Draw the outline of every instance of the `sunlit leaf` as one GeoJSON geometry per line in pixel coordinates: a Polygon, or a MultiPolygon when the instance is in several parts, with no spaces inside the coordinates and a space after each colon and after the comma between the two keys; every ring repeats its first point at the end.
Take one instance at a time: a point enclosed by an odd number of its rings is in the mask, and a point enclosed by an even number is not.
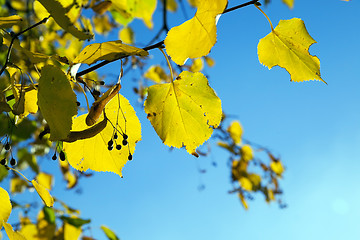
{"type": "Polygon", "coordinates": [[[272,171],[276,173],[276,174],[281,176],[281,175],[284,171],[284,167],[283,167],[281,162],[279,161],[274,161],[270,163],[270,167],[272,171]]]}
{"type": "Polygon", "coordinates": [[[196,58],[198,59],[194,59],[192,63],[192,65],[191,65],[189,70],[192,72],[199,72],[203,70],[204,66],[204,62],[202,58],[196,58]]]}
{"type": "Polygon", "coordinates": [[[41,185],[40,185],[35,179],[30,182],[33,184],[33,185],[38,194],[41,198],[47,207],[52,207],[54,203],[54,201],[53,197],[52,197],[47,189],[41,185]]]}
{"type": "Polygon", "coordinates": [[[108,239],[111,240],[120,240],[117,236],[112,230],[107,227],[103,225],[102,224],[101,228],[105,234],[108,239]]]}
{"type": "Polygon", "coordinates": [[[53,181],[53,176],[51,174],[43,173],[45,172],[41,172],[37,175],[36,179],[37,178],[38,183],[47,189],[50,190],[52,189],[53,181]]]}
{"type": "Polygon", "coordinates": [[[9,239],[10,240],[26,240],[26,238],[19,232],[13,230],[12,226],[8,223],[3,222],[6,233],[9,239]]]}
{"type": "Polygon", "coordinates": [[[144,77],[151,80],[156,83],[160,83],[166,81],[168,78],[168,76],[164,70],[160,65],[153,65],[145,72],[144,77]]]}
{"type": "Polygon", "coordinates": [[[8,195],[7,191],[0,187],[0,230],[2,229],[3,223],[7,221],[9,217],[12,210],[12,206],[10,200],[9,193],[8,195]]]}
{"type": "Polygon", "coordinates": [[[211,0],[207,1],[199,1],[197,12],[193,18],[176,27],[173,27],[168,33],[164,43],[165,43],[167,53],[171,56],[172,60],[179,65],[183,65],[188,58],[198,58],[207,55],[216,42],[216,16],[223,12],[227,4],[227,0],[211,0]]]}
{"type": "Polygon", "coordinates": [[[122,28],[119,33],[119,37],[121,41],[122,41],[126,44],[133,44],[134,42],[134,33],[132,29],[133,28],[127,27],[123,28],[122,28]]]}
{"type": "Polygon", "coordinates": [[[228,128],[227,131],[230,135],[231,138],[235,144],[239,144],[241,143],[241,139],[243,131],[242,127],[239,121],[233,121],[228,128]]]}
{"type": "Polygon", "coordinates": [[[244,208],[247,210],[248,210],[248,205],[246,200],[244,196],[240,191],[238,194],[238,195],[244,208]]]}
{"type": "Polygon", "coordinates": [[[82,229],[79,227],[75,227],[74,225],[67,223],[69,222],[64,222],[64,240],[75,240],[79,239],[80,236],[82,232],[82,229]]]}
{"type": "Polygon", "coordinates": [[[101,60],[113,61],[122,57],[132,55],[143,56],[147,56],[148,52],[142,49],[138,48],[128,45],[124,44],[119,40],[115,41],[112,41],[100,43],[96,43],[86,46],[74,60],[73,63],[85,63],[89,65],[101,60]]]}
{"type": "Polygon", "coordinates": [[[0,28],[2,28],[4,29],[12,27],[14,25],[22,25],[23,23],[23,21],[21,17],[16,15],[11,15],[13,16],[4,17],[0,17],[0,28]]]}
{"type": "Polygon", "coordinates": [[[191,73],[184,70],[173,83],[160,84],[149,87],[148,92],[148,96],[145,102],[145,110],[151,123],[158,135],[166,145],[179,148],[185,146],[187,151],[192,154],[198,146],[205,142],[211,135],[213,131],[213,127],[216,128],[220,123],[222,114],[221,103],[220,99],[216,95],[214,90],[210,87],[206,78],[202,73],[191,73]]]}
{"type": "Polygon", "coordinates": [[[292,9],[294,5],[294,0],[282,0],[282,2],[286,4],[288,7],[292,9]]]}
{"type": "Polygon", "coordinates": [[[61,5],[61,3],[56,0],[38,0],[46,9],[51,15],[55,22],[65,30],[77,38],[81,40],[91,39],[93,36],[89,33],[78,30],[70,20],[66,13],[67,13],[65,8],[61,5]]]}
{"type": "Polygon", "coordinates": [[[320,62],[318,58],[309,54],[308,50],[311,45],[316,42],[308,33],[302,20],[297,18],[294,18],[290,20],[281,20],[276,28],[272,32],[262,39],[260,41],[258,45],[258,53],[259,61],[270,69],[274,66],[278,65],[279,66],[286,69],[291,75],[291,81],[300,82],[310,80],[319,80],[323,81],[320,75],[320,62]]]}
{"type": "Polygon", "coordinates": [[[72,117],[77,114],[76,96],[72,89],[69,81],[63,71],[54,66],[48,65],[43,67],[39,81],[38,94],[38,104],[42,114],[50,127],[50,141],[60,140],[66,138],[70,131],[72,123],[72,117]]]}
{"type": "Polygon", "coordinates": [[[243,147],[242,145],[241,152],[241,156],[244,161],[247,162],[253,159],[253,151],[250,145],[244,145],[243,147]]]}
{"type": "MultiPolygon", "coordinates": [[[[122,95],[118,94],[106,105],[105,110],[106,116],[110,121],[102,131],[93,137],[75,141],[71,143],[65,142],[63,144],[64,150],[67,154],[67,158],[70,165],[76,169],[82,171],[89,169],[96,171],[110,171],[122,176],[121,170],[128,160],[129,154],[133,155],[136,143],[141,140],[141,128],[140,123],[136,115],[134,110],[126,99],[122,95]],[[113,140],[113,150],[108,150],[108,143],[113,137],[115,124],[117,123],[117,130],[118,140],[113,140]],[[122,146],[120,150],[116,150],[116,144],[121,145],[123,140],[121,135],[125,132],[128,137],[126,146],[122,146]],[[125,124],[124,117],[126,120],[126,127],[125,124]]],[[[74,118],[73,128],[72,131],[80,131],[88,128],[85,121],[87,114],[74,118]]],[[[102,115],[99,119],[103,119],[102,115]]]]}
{"type": "Polygon", "coordinates": [[[129,23],[135,18],[138,18],[143,20],[145,24],[148,28],[152,28],[153,27],[152,16],[156,8],[157,2],[156,0],[118,0],[113,2],[112,7],[113,6],[117,13],[116,15],[113,14],[114,18],[121,24],[125,26],[129,23]]]}

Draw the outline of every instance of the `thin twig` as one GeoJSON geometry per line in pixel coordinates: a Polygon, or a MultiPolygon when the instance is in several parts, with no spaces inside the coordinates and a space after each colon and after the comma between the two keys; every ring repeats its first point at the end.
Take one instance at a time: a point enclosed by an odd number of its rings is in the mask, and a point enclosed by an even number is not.
{"type": "Polygon", "coordinates": [[[38,22],[22,31],[18,33],[13,36],[12,37],[7,54],[6,60],[4,65],[3,66],[0,71],[0,77],[2,74],[5,70],[10,61],[10,56],[15,39],[16,39],[21,35],[26,32],[36,27],[41,24],[46,23],[50,16],[48,17],[47,17],[38,22]]]}

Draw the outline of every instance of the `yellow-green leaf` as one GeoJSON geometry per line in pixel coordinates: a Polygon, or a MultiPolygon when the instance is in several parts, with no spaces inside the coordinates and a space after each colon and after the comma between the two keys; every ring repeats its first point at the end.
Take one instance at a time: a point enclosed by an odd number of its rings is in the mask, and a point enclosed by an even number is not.
{"type": "Polygon", "coordinates": [[[115,0],[117,1],[112,1],[112,5],[115,10],[116,10],[117,14],[115,15],[113,14],[114,18],[120,23],[125,26],[129,23],[135,18],[137,18],[142,19],[147,27],[151,29],[153,27],[152,16],[156,8],[157,2],[157,0],[115,0]]]}
{"type": "Polygon", "coordinates": [[[168,33],[164,43],[165,43],[167,53],[171,56],[172,60],[179,65],[183,65],[188,58],[198,58],[207,55],[216,42],[216,16],[223,12],[227,4],[227,0],[210,0],[206,1],[199,1],[198,9],[194,17],[180,25],[171,29],[168,33]]]}
{"type": "Polygon", "coordinates": [[[134,34],[133,30],[129,27],[124,27],[126,28],[122,28],[119,32],[119,36],[120,40],[124,42],[126,44],[133,44],[134,42],[134,34]]]}
{"type": "Polygon", "coordinates": [[[100,43],[96,43],[86,46],[74,60],[73,63],[85,63],[89,65],[101,60],[113,61],[122,57],[132,55],[143,56],[147,56],[148,52],[140,48],[138,48],[128,45],[124,44],[119,40],[115,41],[111,41],[100,43]]]}
{"type": "Polygon", "coordinates": [[[242,127],[239,121],[233,121],[228,128],[227,131],[230,135],[231,138],[235,144],[239,144],[241,143],[241,139],[243,131],[242,127]]]}
{"type": "Polygon", "coordinates": [[[194,153],[196,148],[207,140],[211,136],[213,129],[219,125],[222,116],[221,101],[216,95],[214,91],[209,85],[205,76],[200,73],[191,73],[184,70],[173,83],[160,84],[149,87],[148,92],[148,96],[145,102],[145,110],[151,123],[158,135],[166,145],[179,148],[185,146],[189,153],[194,153]]]}
{"type": "Polygon", "coordinates": [[[294,5],[294,0],[282,0],[283,3],[287,5],[290,9],[292,9],[294,5]]]}
{"type": "Polygon", "coordinates": [[[9,217],[12,210],[12,206],[10,200],[9,193],[8,195],[7,191],[0,187],[0,230],[1,230],[3,223],[7,221],[9,217]]]}
{"type": "MultiPolygon", "coordinates": [[[[80,140],[71,143],[63,142],[63,148],[66,153],[69,164],[76,169],[81,171],[85,171],[89,169],[96,171],[106,171],[113,172],[121,176],[122,176],[121,170],[128,160],[129,154],[133,155],[136,143],[141,140],[141,128],[140,123],[136,115],[134,110],[126,98],[119,94],[106,105],[105,110],[106,116],[112,124],[108,123],[104,129],[98,134],[93,137],[80,140]],[[112,150],[108,150],[108,142],[113,139],[114,131],[113,125],[120,132],[117,132],[118,140],[112,142],[114,146],[112,150]],[[122,133],[125,132],[128,137],[126,146],[122,146],[121,150],[116,150],[116,143],[122,145],[122,133]],[[126,120],[126,126],[125,123],[124,116],[126,120]]],[[[87,114],[74,118],[73,131],[80,131],[88,128],[85,121],[87,114]]],[[[99,119],[103,119],[102,115],[99,119]]]]}
{"type": "Polygon", "coordinates": [[[51,207],[52,207],[54,203],[54,199],[53,198],[50,194],[48,190],[44,187],[45,186],[40,185],[35,179],[30,182],[33,184],[33,185],[38,194],[41,198],[46,206],[51,207]]]}
{"type": "Polygon", "coordinates": [[[101,228],[109,240],[119,240],[119,239],[115,233],[110,229],[107,227],[103,225],[102,224],[101,228]]]}
{"type": "Polygon", "coordinates": [[[9,223],[3,222],[6,233],[9,239],[10,240],[26,240],[26,239],[20,232],[14,231],[12,227],[9,223]]]}
{"type": "Polygon", "coordinates": [[[5,28],[9,28],[15,25],[20,25],[24,22],[23,21],[21,17],[16,15],[11,15],[13,16],[4,17],[0,17],[0,28],[7,29],[5,28]]]}
{"type": "Polygon", "coordinates": [[[259,61],[270,69],[274,66],[278,65],[279,66],[286,69],[291,75],[291,81],[299,82],[309,80],[319,80],[323,81],[320,75],[320,62],[318,58],[309,54],[308,50],[311,45],[316,42],[308,33],[302,20],[297,18],[294,18],[290,20],[281,20],[276,28],[272,32],[262,39],[260,41],[258,45],[258,53],[259,61]]]}
{"type": "Polygon", "coordinates": [[[64,139],[67,137],[71,129],[72,121],[72,117],[77,114],[76,96],[72,89],[69,81],[63,71],[55,66],[48,65],[43,67],[41,72],[41,76],[39,80],[38,93],[38,104],[42,114],[50,127],[50,140],[53,141],[64,139]]]}
{"type": "Polygon", "coordinates": [[[56,0],[38,0],[46,9],[51,15],[51,16],[59,26],[63,28],[66,32],[68,32],[78,39],[83,40],[91,39],[93,36],[92,34],[78,30],[70,20],[66,13],[67,13],[66,9],[61,5],[61,3],[56,0]]]}

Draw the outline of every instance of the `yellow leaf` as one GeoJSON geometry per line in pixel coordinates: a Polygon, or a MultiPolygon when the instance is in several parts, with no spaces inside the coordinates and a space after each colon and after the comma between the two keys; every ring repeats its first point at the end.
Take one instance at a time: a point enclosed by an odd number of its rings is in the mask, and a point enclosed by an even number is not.
{"type": "Polygon", "coordinates": [[[253,151],[250,145],[244,145],[243,147],[242,145],[241,152],[241,156],[243,160],[247,162],[253,159],[253,151]]]}
{"type": "Polygon", "coordinates": [[[230,135],[231,138],[235,144],[239,144],[241,143],[241,139],[243,131],[242,127],[239,121],[233,121],[228,128],[227,131],[230,135]]]}
{"type": "Polygon", "coordinates": [[[299,82],[309,80],[319,80],[323,81],[320,75],[320,62],[318,58],[309,54],[308,50],[311,45],[316,42],[308,33],[302,20],[297,18],[294,18],[290,20],[281,20],[276,28],[272,32],[262,39],[260,41],[258,45],[258,53],[259,61],[270,69],[274,66],[278,65],[279,66],[286,69],[291,75],[291,81],[299,82]]]}
{"type": "Polygon", "coordinates": [[[10,200],[9,193],[8,195],[7,191],[0,187],[0,230],[2,229],[3,223],[7,221],[9,217],[12,210],[12,206],[10,200]]]}
{"type": "Polygon", "coordinates": [[[156,83],[160,83],[168,80],[168,76],[165,72],[163,68],[159,65],[153,65],[148,69],[144,75],[144,77],[151,80],[156,83]]]}
{"type": "Polygon", "coordinates": [[[112,4],[112,2],[108,0],[104,0],[106,1],[102,1],[98,3],[91,7],[93,11],[100,15],[105,13],[110,7],[112,4]]]}
{"type": "MultiPolygon", "coordinates": [[[[76,169],[82,171],[89,169],[96,171],[110,171],[122,176],[121,170],[128,160],[129,155],[134,153],[136,143],[141,140],[141,128],[140,123],[136,115],[134,110],[126,98],[119,94],[106,105],[105,110],[106,116],[112,124],[108,123],[104,129],[98,134],[90,138],[79,140],[71,143],[63,142],[63,149],[66,153],[69,164],[76,169]],[[121,135],[124,131],[128,137],[126,146],[122,146],[121,150],[116,149],[116,144],[121,145],[123,140],[121,135]],[[114,133],[114,128],[117,122],[118,139],[113,139],[114,133]],[[114,149],[110,150],[108,148],[108,143],[112,138],[113,140],[114,149]],[[124,116],[126,119],[126,127],[125,124],[124,116]],[[121,109],[118,108],[120,104],[121,109]]],[[[85,121],[87,114],[74,118],[73,131],[80,131],[88,128],[85,121]]],[[[103,115],[99,118],[103,119],[103,115]]]]}
{"type": "Polygon", "coordinates": [[[75,240],[79,239],[80,235],[81,235],[82,231],[81,227],[76,227],[70,224],[65,221],[64,224],[64,240],[75,240]]]}
{"type": "Polygon", "coordinates": [[[36,177],[39,184],[43,186],[47,189],[51,190],[52,188],[53,180],[53,176],[51,174],[43,173],[45,172],[41,172],[36,176],[38,177],[36,177]]]}
{"type": "MultiPolygon", "coordinates": [[[[178,7],[176,0],[166,0],[166,8],[167,10],[172,12],[176,12],[178,7]]],[[[163,5],[164,1],[164,0],[162,0],[161,2],[163,5]]]]}
{"type": "Polygon", "coordinates": [[[21,225],[21,229],[19,230],[22,235],[26,236],[27,240],[41,240],[43,239],[39,239],[38,234],[38,230],[36,225],[30,222],[30,219],[29,222],[23,223],[21,225]]]}
{"type": "Polygon", "coordinates": [[[129,27],[124,27],[126,28],[122,28],[119,32],[119,39],[125,43],[126,44],[133,44],[134,42],[134,34],[133,30],[129,27]]]}
{"type": "Polygon", "coordinates": [[[26,240],[26,238],[19,232],[13,230],[12,226],[8,223],[3,222],[6,233],[9,239],[10,240],[26,240]]]}
{"type": "Polygon", "coordinates": [[[16,15],[11,15],[13,16],[4,17],[0,17],[0,28],[4,29],[12,27],[14,25],[22,25],[23,21],[21,17],[16,15]]]}
{"type": "Polygon", "coordinates": [[[196,58],[198,59],[194,59],[192,63],[192,65],[191,65],[189,70],[192,72],[199,72],[203,70],[204,66],[204,62],[202,58],[196,58]]]}
{"type": "Polygon", "coordinates": [[[274,161],[270,163],[270,167],[272,171],[276,173],[276,174],[281,176],[281,175],[284,171],[284,167],[282,165],[280,161],[274,161]]]}
{"type": "Polygon", "coordinates": [[[206,77],[201,73],[191,73],[184,70],[174,82],[155,85],[148,88],[148,96],[145,102],[145,110],[151,123],[158,135],[166,145],[179,148],[185,146],[188,153],[194,153],[196,148],[207,140],[211,135],[213,131],[213,127],[216,128],[220,123],[222,115],[221,102],[213,90],[208,84],[206,77]]]}
{"type": "Polygon", "coordinates": [[[12,194],[15,193],[20,193],[28,186],[28,182],[26,180],[19,178],[12,178],[10,181],[10,191],[12,194]]]}
{"type": "Polygon", "coordinates": [[[213,67],[215,64],[215,60],[212,58],[208,56],[203,57],[205,58],[205,60],[206,64],[210,67],[213,67]]]}
{"type": "Polygon", "coordinates": [[[248,205],[246,200],[243,194],[239,192],[238,195],[244,208],[246,209],[244,210],[248,210],[248,205]]]}
{"type": "Polygon", "coordinates": [[[41,198],[47,207],[52,207],[54,203],[54,200],[47,189],[44,186],[40,185],[35,179],[30,182],[33,184],[33,185],[38,194],[41,198]]]}
{"type": "Polygon", "coordinates": [[[118,18],[115,19],[125,26],[135,18],[137,18],[142,19],[147,27],[151,29],[153,27],[152,16],[156,8],[157,2],[156,0],[119,0],[115,1],[112,1],[112,5],[116,11],[120,14],[118,18]]]}
{"type": "Polygon", "coordinates": [[[247,191],[252,191],[253,185],[251,181],[246,177],[242,177],[239,179],[239,183],[242,188],[247,191]]]}
{"type": "Polygon", "coordinates": [[[74,60],[73,63],[85,63],[89,65],[101,60],[113,61],[122,57],[132,55],[143,56],[147,56],[148,52],[142,49],[138,48],[128,45],[124,44],[119,40],[115,41],[112,41],[100,43],[96,43],[86,46],[74,60]]]}
{"type": "Polygon", "coordinates": [[[119,240],[119,239],[115,233],[109,228],[104,225],[103,225],[99,228],[101,228],[109,240],[119,240]]]}
{"type": "Polygon", "coordinates": [[[216,42],[216,17],[223,12],[227,4],[227,0],[210,0],[206,1],[200,1],[195,16],[191,19],[178,26],[171,29],[168,33],[164,43],[165,43],[167,53],[171,56],[172,60],[179,65],[183,65],[188,58],[198,58],[207,55],[216,42]]]}
{"type": "Polygon", "coordinates": [[[67,12],[65,8],[63,7],[59,1],[55,0],[38,0],[46,9],[51,15],[51,16],[59,26],[63,28],[66,32],[68,32],[80,40],[85,40],[90,39],[94,36],[92,34],[78,30],[70,20],[68,16],[67,17],[67,12]]]}
{"type": "Polygon", "coordinates": [[[42,114],[50,127],[50,140],[53,141],[64,139],[67,137],[70,132],[72,123],[72,116],[77,114],[76,96],[72,89],[69,81],[63,71],[55,66],[48,65],[43,67],[41,72],[41,76],[39,80],[38,93],[38,104],[42,114]]]}
{"type": "Polygon", "coordinates": [[[292,9],[294,5],[294,0],[282,0],[282,2],[286,4],[288,7],[292,9]]]}

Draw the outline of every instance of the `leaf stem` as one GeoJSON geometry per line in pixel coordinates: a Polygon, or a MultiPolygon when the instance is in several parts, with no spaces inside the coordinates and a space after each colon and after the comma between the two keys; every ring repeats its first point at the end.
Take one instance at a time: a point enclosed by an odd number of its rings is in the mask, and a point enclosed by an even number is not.
{"type": "Polygon", "coordinates": [[[267,19],[270,25],[272,31],[274,31],[274,29],[272,23],[270,19],[260,7],[255,4],[255,6],[267,19]]]}
{"type": "Polygon", "coordinates": [[[251,1],[241,4],[231,8],[225,9],[222,14],[223,14],[236,10],[240,8],[242,8],[246,6],[254,4],[256,5],[256,3],[260,0],[251,0],[251,1]]]}
{"type": "Polygon", "coordinates": [[[173,75],[173,71],[169,60],[167,55],[166,54],[163,50],[164,49],[159,48],[159,49],[163,54],[167,61],[169,68],[171,76],[171,81],[172,83],[174,78],[173,75]]]}
{"type": "Polygon", "coordinates": [[[7,166],[5,166],[9,169],[7,170],[11,170],[14,171],[20,175],[26,180],[31,183],[31,181],[25,177],[22,173],[17,170],[7,166]]]}

